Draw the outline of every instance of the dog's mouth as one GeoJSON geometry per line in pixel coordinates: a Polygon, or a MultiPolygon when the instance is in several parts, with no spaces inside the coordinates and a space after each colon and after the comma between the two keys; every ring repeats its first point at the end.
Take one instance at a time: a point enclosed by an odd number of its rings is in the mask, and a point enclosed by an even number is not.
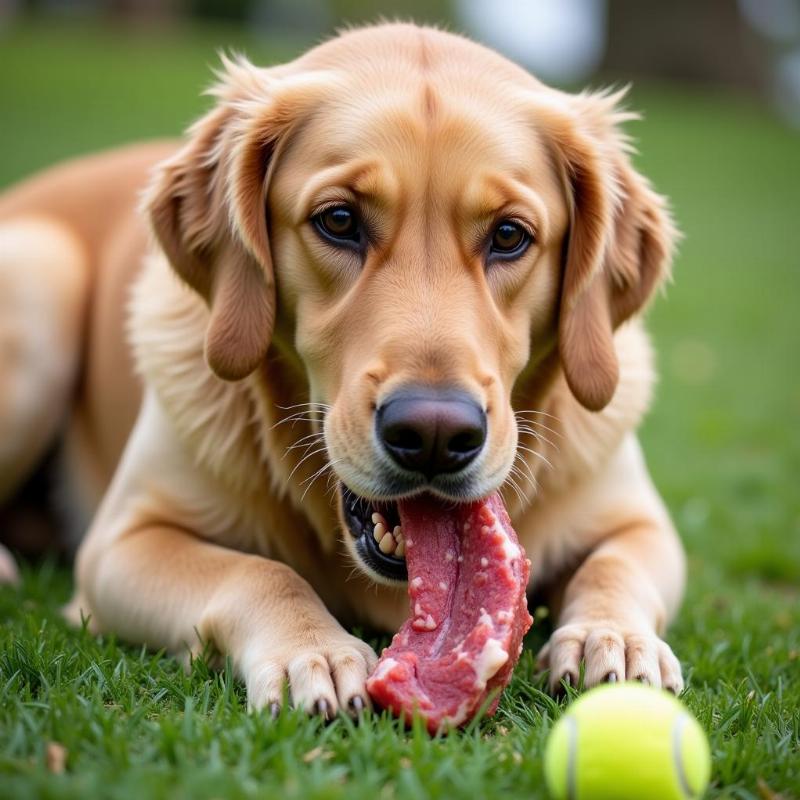
{"type": "Polygon", "coordinates": [[[408,577],[405,555],[406,544],[398,508],[394,501],[372,501],[357,495],[340,483],[340,491],[342,500],[343,516],[349,532],[354,539],[356,551],[367,568],[386,580],[400,582],[406,581],[408,577]]]}

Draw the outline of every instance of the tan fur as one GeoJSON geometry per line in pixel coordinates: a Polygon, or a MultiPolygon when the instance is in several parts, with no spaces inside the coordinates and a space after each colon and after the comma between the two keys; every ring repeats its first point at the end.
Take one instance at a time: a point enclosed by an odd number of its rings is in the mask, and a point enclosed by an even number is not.
{"type": "MultiPolygon", "coordinates": [[[[363,682],[376,656],[339,624],[357,622],[393,631],[405,617],[405,589],[376,583],[361,568],[338,518],[335,479],[366,497],[380,496],[388,467],[372,443],[373,408],[406,382],[459,386],[488,409],[489,442],[468,477],[472,497],[501,489],[532,564],[532,586],[549,586],[558,626],[541,656],[554,688],[585,659],[589,686],[615,674],[680,690],[680,667],[661,636],[682,595],[685,559],[669,518],[650,481],[633,432],[648,406],[653,378],[649,345],[637,316],[667,273],[675,235],[664,202],[630,164],[619,95],[567,95],[548,88],[491,51],[452,35],[407,24],[351,31],[280,67],[261,71],[244,61],[226,62],[212,110],[190,130],[186,144],[144,146],[73,163],[17,187],[0,200],[0,266],[23,258],[87,278],[86,305],[69,301],[59,279],[41,285],[37,302],[61,302],[62,315],[81,320],[86,358],[66,438],[75,490],[97,512],[79,551],[71,616],[90,615],[92,627],[179,653],[196,652],[208,643],[231,656],[254,708],[279,702],[285,679],[295,704],[327,712],[368,703],[363,682]],[[325,244],[307,222],[326,202],[358,203],[376,232],[366,261],[325,244]],[[486,267],[480,246],[499,217],[523,218],[535,232],[535,244],[517,262],[486,267]],[[50,226],[20,254],[18,243],[32,213],[50,226]],[[75,267],[52,252],[61,235],[77,241],[75,267]],[[147,248],[140,202],[155,236],[147,248]]],[[[81,347],[67,336],[40,358],[0,363],[1,387],[26,379],[46,388],[49,364],[74,364],[81,347]]],[[[0,463],[0,476],[11,486],[28,467],[12,457],[0,463]]],[[[19,307],[15,333],[35,332],[32,305],[19,307]]],[[[0,408],[0,433],[18,428],[21,412],[0,408]]],[[[61,395],[43,417],[57,419],[66,403],[61,395]]]]}

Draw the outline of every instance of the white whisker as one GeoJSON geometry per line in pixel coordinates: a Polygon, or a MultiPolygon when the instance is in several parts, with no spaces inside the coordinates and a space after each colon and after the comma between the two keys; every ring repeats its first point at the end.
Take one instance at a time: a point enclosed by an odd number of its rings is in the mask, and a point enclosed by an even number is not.
{"type": "Polygon", "coordinates": [[[546,431],[560,438],[563,436],[561,432],[538,421],[529,419],[522,417],[517,417],[515,416],[518,426],[523,427],[523,426],[530,427],[535,426],[535,427],[546,431]]]}
{"type": "Polygon", "coordinates": [[[552,470],[553,466],[551,462],[541,453],[533,449],[520,444],[517,445],[518,450],[521,450],[530,453],[538,458],[546,464],[548,468],[552,470]]]}
{"type": "Polygon", "coordinates": [[[295,424],[307,422],[308,423],[320,423],[324,422],[324,417],[305,417],[301,415],[306,412],[301,412],[301,414],[289,416],[278,421],[271,426],[270,431],[281,425],[287,423],[291,423],[293,428],[295,424]]]}
{"type": "Polygon", "coordinates": [[[325,471],[333,468],[334,464],[338,463],[343,459],[338,459],[333,462],[329,461],[318,470],[309,478],[305,479],[302,483],[308,483],[301,497],[301,504],[305,497],[317,478],[321,476],[325,471]]]}
{"type": "Polygon", "coordinates": [[[308,435],[296,443],[287,447],[284,456],[288,455],[290,451],[301,448],[305,448],[306,452],[310,448],[324,440],[324,434],[321,432],[308,435]],[[308,439],[312,439],[312,442],[304,442],[308,439]]]}
{"type": "Polygon", "coordinates": [[[287,481],[290,481],[293,476],[297,470],[304,462],[310,458],[315,455],[326,451],[327,449],[325,445],[303,456],[303,458],[297,463],[288,476],[287,481]]]}
{"type": "Polygon", "coordinates": [[[276,405],[276,408],[286,411],[287,410],[291,410],[297,408],[322,408],[328,411],[333,405],[323,403],[315,402],[307,402],[305,403],[299,403],[288,406],[284,406],[276,405]]]}
{"type": "Polygon", "coordinates": [[[553,448],[557,453],[559,450],[558,446],[545,436],[537,431],[524,426],[518,426],[518,433],[521,435],[527,435],[531,436],[538,441],[543,442],[553,448]]]}
{"type": "Polygon", "coordinates": [[[547,412],[542,411],[533,409],[514,410],[514,415],[532,415],[549,417],[550,418],[557,422],[560,422],[560,419],[556,416],[547,412]]]}
{"type": "Polygon", "coordinates": [[[514,491],[522,506],[524,507],[528,504],[525,497],[520,488],[510,473],[506,478],[506,482],[510,485],[514,491]]]}
{"type": "Polygon", "coordinates": [[[512,466],[516,468],[518,473],[528,481],[537,493],[539,489],[539,484],[530,466],[526,461],[522,460],[519,462],[525,467],[527,474],[523,473],[517,463],[517,458],[512,466]]]}
{"type": "Polygon", "coordinates": [[[539,485],[530,463],[518,453],[517,453],[515,457],[514,462],[512,462],[512,468],[518,463],[524,466],[537,491],[538,491],[539,485]]]}

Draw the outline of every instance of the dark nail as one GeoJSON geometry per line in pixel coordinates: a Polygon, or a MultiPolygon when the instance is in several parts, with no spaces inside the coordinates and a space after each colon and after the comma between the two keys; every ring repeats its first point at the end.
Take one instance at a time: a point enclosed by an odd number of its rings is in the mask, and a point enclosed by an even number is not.
{"type": "Polygon", "coordinates": [[[361,696],[356,695],[350,699],[348,704],[352,712],[359,716],[363,711],[365,707],[364,701],[361,696]]]}
{"type": "Polygon", "coordinates": [[[607,683],[617,683],[618,679],[617,673],[614,671],[610,671],[605,677],[604,681],[607,683]]]}
{"type": "Polygon", "coordinates": [[[644,685],[650,685],[650,681],[648,679],[645,675],[639,675],[634,679],[638,682],[644,685]]]}
{"type": "Polygon", "coordinates": [[[571,687],[577,683],[577,682],[571,672],[566,672],[561,677],[553,689],[553,694],[558,697],[566,696],[567,692],[567,687],[571,687]]]}
{"type": "Polygon", "coordinates": [[[273,720],[277,718],[280,714],[281,710],[281,705],[277,702],[272,702],[270,705],[270,715],[273,720]]]}
{"type": "Polygon", "coordinates": [[[316,702],[314,706],[314,711],[318,714],[328,720],[329,712],[329,705],[327,700],[323,698],[319,698],[316,702]]]}

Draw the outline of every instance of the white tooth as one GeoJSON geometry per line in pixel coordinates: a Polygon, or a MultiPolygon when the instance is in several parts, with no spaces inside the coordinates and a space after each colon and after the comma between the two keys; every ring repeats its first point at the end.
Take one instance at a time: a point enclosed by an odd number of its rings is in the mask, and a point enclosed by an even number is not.
{"type": "Polygon", "coordinates": [[[423,583],[423,579],[421,577],[417,576],[410,583],[411,587],[416,589],[421,587],[423,583]]]}
{"type": "Polygon", "coordinates": [[[485,568],[487,567],[489,563],[487,558],[483,557],[482,557],[480,562],[482,567],[485,568]]]}
{"type": "Polygon", "coordinates": [[[382,523],[386,526],[386,521],[382,514],[378,512],[374,512],[371,517],[371,521],[375,524],[382,523]]]}
{"type": "Polygon", "coordinates": [[[440,590],[447,591],[448,587],[448,583],[442,581],[438,583],[440,590]]]}
{"type": "Polygon", "coordinates": [[[379,542],[379,549],[385,554],[391,554],[395,549],[395,543],[394,539],[391,534],[387,532],[379,542]]]}
{"type": "Polygon", "coordinates": [[[396,525],[393,530],[392,533],[396,540],[399,542],[403,540],[403,535],[401,525],[396,525]]]}
{"type": "Polygon", "coordinates": [[[420,603],[416,603],[414,607],[414,615],[417,617],[422,617],[423,615],[423,611],[420,603]]]}
{"type": "Polygon", "coordinates": [[[384,536],[387,532],[384,523],[379,522],[375,525],[373,534],[376,541],[381,542],[384,536]]]}
{"type": "Polygon", "coordinates": [[[405,556],[405,545],[403,541],[399,541],[397,544],[394,555],[398,558],[403,559],[405,556]]]}
{"type": "Polygon", "coordinates": [[[425,623],[425,628],[428,630],[434,630],[437,626],[436,622],[430,614],[428,614],[425,623]]]}

